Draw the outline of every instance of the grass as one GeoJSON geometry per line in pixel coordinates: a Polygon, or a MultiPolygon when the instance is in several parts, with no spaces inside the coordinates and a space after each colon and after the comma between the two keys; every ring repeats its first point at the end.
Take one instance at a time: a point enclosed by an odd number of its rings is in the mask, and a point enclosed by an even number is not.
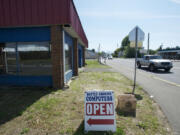
{"type": "MultiPolygon", "coordinates": [[[[114,90],[116,99],[118,95],[124,93],[131,92],[132,88],[132,82],[125,77],[118,73],[112,72],[92,72],[84,72],[79,75],[80,76],[71,82],[70,88],[64,91],[62,90],[53,91],[46,88],[42,90],[32,90],[31,88],[10,90],[3,90],[3,92],[0,92],[0,134],[5,135],[13,134],[14,135],[31,135],[36,134],[41,135],[45,134],[70,135],[85,135],[84,129],[84,92],[87,90],[97,89],[104,90],[102,89],[114,90]]],[[[120,115],[116,115],[117,133],[105,132],[88,132],[86,135],[145,135],[143,134],[152,135],[169,135],[172,133],[166,130],[169,126],[162,113],[156,104],[149,97],[146,93],[145,94],[140,86],[136,90],[137,97],[138,97],[136,117],[125,117],[120,115]]],[[[87,61],[87,67],[90,68],[109,68],[103,65],[99,65],[96,61],[87,61]]]]}
{"type": "Polygon", "coordinates": [[[105,65],[99,64],[97,60],[87,60],[86,63],[87,64],[87,68],[109,68],[109,67],[105,65]]]}
{"type": "Polygon", "coordinates": [[[22,129],[21,134],[20,132],[21,135],[25,134],[29,132],[29,128],[26,128],[22,129]]]}

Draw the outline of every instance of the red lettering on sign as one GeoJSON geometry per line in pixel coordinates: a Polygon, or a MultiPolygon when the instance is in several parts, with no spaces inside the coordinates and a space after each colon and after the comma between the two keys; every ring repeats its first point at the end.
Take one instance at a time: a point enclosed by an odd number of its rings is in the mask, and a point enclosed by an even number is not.
{"type": "Polygon", "coordinates": [[[114,108],[113,103],[86,103],[86,115],[114,115],[114,108]]]}

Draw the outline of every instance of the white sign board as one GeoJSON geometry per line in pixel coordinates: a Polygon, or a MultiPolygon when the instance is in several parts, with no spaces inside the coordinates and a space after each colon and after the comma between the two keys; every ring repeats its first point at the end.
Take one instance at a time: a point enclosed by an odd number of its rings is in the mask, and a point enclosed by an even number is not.
{"type": "Polygon", "coordinates": [[[115,132],[116,130],[115,110],[114,97],[114,92],[112,91],[106,90],[108,91],[86,91],[85,94],[85,103],[84,108],[85,120],[84,122],[85,126],[85,130],[86,132],[91,131],[110,131],[115,132]]]}
{"type": "Polygon", "coordinates": [[[129,34],[129,41],[134,41],[135,43],[136,39],[136,27],[138,30],[138,38],[137,36],[138,41],[142,41],[140,42],[144,41],[144,38],[145,34],[137,25],[129,34]]]}
{"type": "Polygon", "coordinates": [[[146,54],[147,52],[148,51],[144,49],[140,49],[140,53],[142,54],[146,54]]]}

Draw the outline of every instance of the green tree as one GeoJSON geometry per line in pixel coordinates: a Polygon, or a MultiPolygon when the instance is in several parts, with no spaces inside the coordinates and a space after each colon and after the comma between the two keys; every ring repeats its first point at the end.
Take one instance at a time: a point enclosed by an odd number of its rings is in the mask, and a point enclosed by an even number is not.
{"type": "MultiPolygon", "coordinates": [[[[135,58],[135,48],[130,48],[132,47],[128,46],[125,48],[124,55],[124,57],[127,58],[135,58]]],[[[141,55],[139,51],[139,48],[137,52],[137,57],[141,57],[141,55]]]]}
{"type": "Polygon", "coordinates": [[[131,46],[130,45],[129,37],[127,36],[122,40],[121,47],[121,51],[124,51],[127,46],[131,46]]]}
{"type": "Polygon", "coordinates": [[[150,49],[149,52],[150,55],[153,55],[157,53],[157,51],[155,50],[150,49]]]}
{"type": "Polygon", "coordinates": [[[113,57],[118,57],[118,53],[122,50],[119,48],[115,50],[113,54],[113,57]]]}
{"type": "Polygon", "coordinates": [[[157,51],[161,51],[163,46],[164,45],[160,45],[158,49],[157,50],[157,51]]]}
{"type": "Polygon", "coordinates": [[[130,46],[130,44],[129,37],[128,36],[124,37],[124,38],[121,43],[121,47],[116,49],[113,54],[113,57],[118,57],[119,52],[122,51],[123,52],[124,51],[126,47],[130,46]]]}
{"type": "Polygon", "coordinates": [[[91,49],[93,50],[91,51],[95,53],[95,49],[91,49]]]}
{"type": "Polygon", "coordinates": [[[180,48],[180,46],[176,46],[175,50],[176,49],[179,50],[180,48]]]}
{"type": "Polygon", "coordinates": [[[135,48],[130,48],[132,47],[129,46],[125,47],[124,53],[124,57],[127,58],[131,58],[135,57],[135,48]]]}

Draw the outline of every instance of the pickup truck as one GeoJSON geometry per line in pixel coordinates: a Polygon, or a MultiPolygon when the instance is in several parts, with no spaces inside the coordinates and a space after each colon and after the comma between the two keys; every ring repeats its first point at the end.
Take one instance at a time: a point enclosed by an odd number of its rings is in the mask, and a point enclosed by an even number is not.
{"type": "Polygon", "coordinates": [[[146,55],[142,58],[137,60],[137,67],[140,68],[143,66],[146,67],[148,67],[150,71],[154,71],[158,69],[163,69],[167,72],[169,72],[173,66],[172,62],[169,60],[162,59],[162,57],[157,55],[146,55]]]}

